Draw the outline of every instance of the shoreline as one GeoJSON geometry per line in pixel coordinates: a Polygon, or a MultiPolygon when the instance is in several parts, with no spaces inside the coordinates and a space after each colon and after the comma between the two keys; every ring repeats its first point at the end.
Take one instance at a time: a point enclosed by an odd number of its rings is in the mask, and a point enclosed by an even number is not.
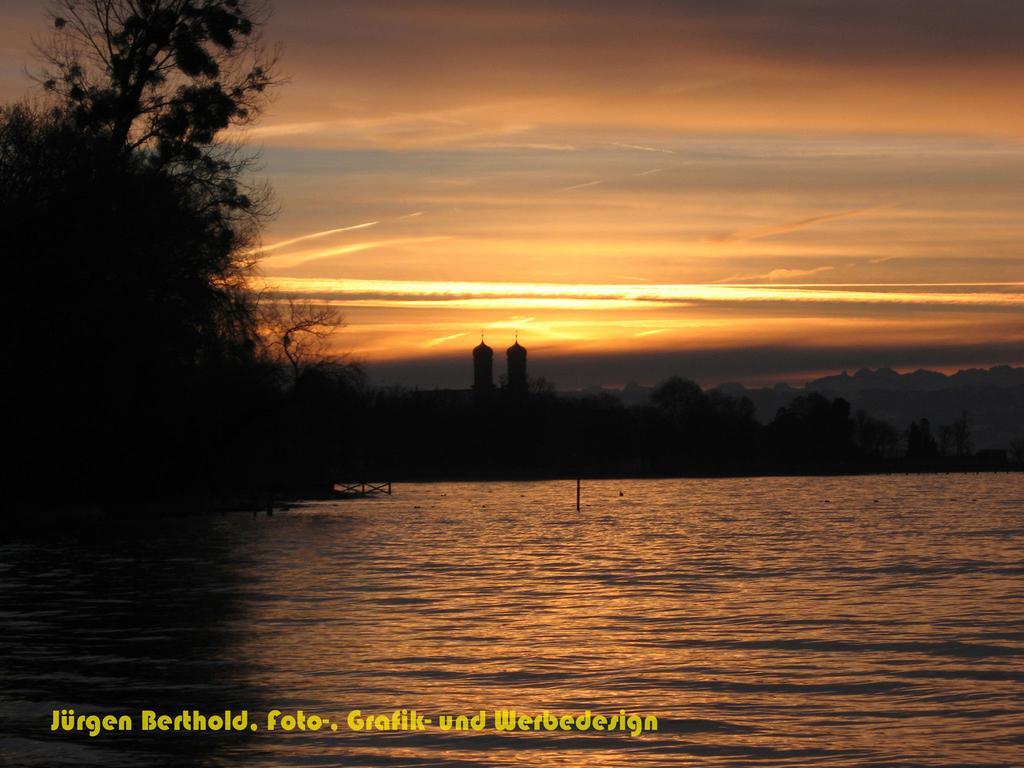
{"type": "Polygon", "coordinates": [[[780,468],[773,470],[759,468],[746,471],[731,469],[718,472],[668,473],[592,472],[543,474],[489,475],[461,475],[457,474],[438,476],[395,475],[390,481],[395,484],[404,483],[428,484],[433,483],[474,483],[566,481],[585,480],[662,480],[685,479],[746,479],[790,477],[794,478],[817,477],[852,477],[906,475],[999,474],[1024,474],[1024,465],[1009,465],[1000,467],[912,468],[882,468],[876,467],[840,469],[832,468],[819,471],[801,471],[790,468],[780,468]]]}
{"type": "MultiPolygon", "coordinates": [[[[173,500],[149,499],[132,504],[120,503],[113,505],[94,504],[60,505],[43,500],[31,507],[31,502],[15,505],[16,513],[9,516],[4,527],[8,533],[50,530],[55,523],[65,527],[58,535],[69,534],[82,527],[101,521],[168,521],[187,518],[226,516],[230,514],[248,514],[254,517],[269,516],[314,502],[377,498],[373,495],[353,496],[332,491],[319,494],[274,495],[272,502],[246,497],[218,501],[209,499],[173,500]]],[[[899,475],[994,475],[1009,474],[1024,475],[1024,465],[1010,465],[998,467],[856,467],[823,469],[819,471],[800,471],[780,467],[772,471],[762,468],[745,472],[733,469],[720,472],[670,473],[611,473],[589,472],[548,474],[415,476],[401,475],[391,479],[398,487],[395,495],[401,495],[401,484],[477,483],[481,484],[592,481],[680,480],[719,480],[784,478],[889,477],[899,475]]]]}

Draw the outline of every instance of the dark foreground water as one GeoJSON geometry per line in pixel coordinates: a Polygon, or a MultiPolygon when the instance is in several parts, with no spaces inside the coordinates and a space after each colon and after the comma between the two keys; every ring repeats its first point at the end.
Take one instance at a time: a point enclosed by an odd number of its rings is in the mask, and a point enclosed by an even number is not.
{"type": "Polygon", "coordinates": [[[0,763],[21,766],[309,765],[314,766],[1024,766],[1024,476],[959,476],[585,482],[583,512],[575,513],[575,483],[401,485],[392,498],[317,504],[270,517],[239,515],[161,523],[105,523],[86,538],[0,543],[0,763]],[[658,715],[660,731],[649,734],[445,732],[355,734],[350,732],[206,734],[49,733],[52,709],[74,708],[78,713],[247,709],[262,727],[267,709],[303,710],[343,721],[350,709],[381,712],[406,706],[434,715],[512,707],[531,712],[631,711],[658,715]]]}

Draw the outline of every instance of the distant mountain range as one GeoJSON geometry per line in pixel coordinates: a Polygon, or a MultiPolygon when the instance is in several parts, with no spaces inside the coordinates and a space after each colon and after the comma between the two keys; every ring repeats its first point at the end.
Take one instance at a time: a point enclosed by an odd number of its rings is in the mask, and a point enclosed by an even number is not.
{"type": "MultiPolygon", "coordinates": [[[[854,410],[862,409],[902,430],[914,419],[928,418],[934,428],[954,422],[964,411],[969,415],[975,449],[1006,448],[1013,439],[1024,437],[1024,367],[997,366],[989,369],[967,369],[951,375],[922,369],[909,373],[901,374],[889,368],[862,369],[851,375],[847,372],[814,380],[801,387],[782,384],[766,388],[749,388],[739,384],[724,384],[714,388],[723,393],[750,398],[757,410],[758,419],[763,423],[771,422],[778,409],[799,395],[814,392],[830,397],[842,397],[850,402],[854,410]]],[[[631,383],[622,389],[592,388],[578,392],[582,395],[604,393],[619,397],[627,405],[641,404],[647,401],[654,388],[631,383]]]]}

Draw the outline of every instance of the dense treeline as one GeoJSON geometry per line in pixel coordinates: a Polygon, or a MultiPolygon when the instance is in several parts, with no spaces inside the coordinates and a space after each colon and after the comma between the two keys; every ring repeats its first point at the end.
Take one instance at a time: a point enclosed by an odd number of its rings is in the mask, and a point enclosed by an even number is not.
{"type": "Polygon", "coordinates": [[[17,498],[44,498],[89,504],[139,498],[233,494],[237,489],[265,482],[271,429],[288,407],[273,354],[261,332],[261,313],[250,283],[261,224],[271,211],[267,192],[247,180],[251,159],[224,138],[224,131],[258,115],[273,79],[273,62],[259,48],[260,8],[245,0],[140,2],[113,0],[90,4],[59,0],[52,18],[55,37],[39,77],[45,93],[35,102],[0,109],[0,233],[6,272],[4,356],[9,368],[5,423],[17,498]]]}
{"type": "Polygon", "coordinates": [[[361,395],[360,422],[351,424],[364,434],[350,454],[345,479],[469,477],[526,477],[629,474],[652,475],[843,472],[876,469],[933,469],[972,466],[968,416],[940,431],[960,433],[962,439],[949,450],[934,440],[923,453],[920,434],[931,429],[926,421],[913,423],[904,432],[861,411],[853,413],[849,402],[813,393],[797,397],[767,424],[758,423],[750,400],[703,389],[691,381],[673,377],[656,388],[648,404],[628,407],[610,395],[577,398],[541,391],[519,399],[499,390],[482,399],[467,392],[368,391],[361,395]]]}

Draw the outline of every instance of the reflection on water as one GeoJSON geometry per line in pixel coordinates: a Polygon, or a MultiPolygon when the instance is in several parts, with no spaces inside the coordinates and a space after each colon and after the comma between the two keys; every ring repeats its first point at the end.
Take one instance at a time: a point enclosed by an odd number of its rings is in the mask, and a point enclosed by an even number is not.
{"type": "Polygon", "coordinates": [[[317,504],[270,517],[238,515],[164,523],[107,524],[83,542],[0,544],[0,672],[0,752],[12,765],[434,765],[1020,766],[1024,744],[1024,565],[1024,479],[1021,475],[584,482],[584,510],[576,513],[574,482],[396,486],[395,497],[317,504]],[[50,710],[69,706],[80,712],[297,708],[327,714],[412,707],[434,713],[510,707],[531,711],[629,710],[659,716],[661,730],[638,738],[587,733],[457,733],[175,735],[50,735],[50,710]]]}

